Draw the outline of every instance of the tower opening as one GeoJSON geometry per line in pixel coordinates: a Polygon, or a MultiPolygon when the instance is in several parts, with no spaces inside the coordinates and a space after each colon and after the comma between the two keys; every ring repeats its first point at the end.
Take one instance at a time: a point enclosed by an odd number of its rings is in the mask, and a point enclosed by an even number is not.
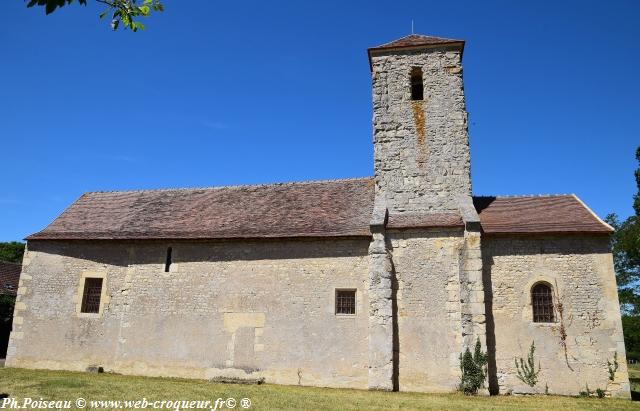
{"type": "Polygon", "coordinates": [[[166,256],[165,265],[165,272],[170,272],[170,267],[172,263],[172,248],[170,247],[168,247],[166,256]]]}
{"type": "Polygon", "coordinates": [[[423,96],[424,90],[422,70],[418,67],[414,67],[411,72],[411,99],[415,101],[419,101],[423,100],[423,96]]]}

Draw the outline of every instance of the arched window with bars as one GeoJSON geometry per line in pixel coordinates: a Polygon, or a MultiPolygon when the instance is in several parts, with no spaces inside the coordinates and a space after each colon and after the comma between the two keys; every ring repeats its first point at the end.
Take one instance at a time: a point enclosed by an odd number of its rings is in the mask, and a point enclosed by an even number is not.
{"type": "Polygon", "coordinates": [[[551,286],[547,283],[536,283],[531,290],[531,300],[533,312],[533,321],[539,323],[551,323],[555,321],[554,314],[553,294],[551,286]]]}

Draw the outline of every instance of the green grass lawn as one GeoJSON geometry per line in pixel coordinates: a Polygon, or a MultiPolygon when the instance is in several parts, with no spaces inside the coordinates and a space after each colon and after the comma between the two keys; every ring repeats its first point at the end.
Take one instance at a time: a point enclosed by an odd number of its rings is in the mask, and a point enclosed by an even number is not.
{"type": "MultiPolygon", "coordinates": [[[[49,371],[0,368],[0,394],[5,393],[20,401],[24,398],[74,401],[79,397],[89,400],[141,400],[145,397],[148,401],[163,400],[208,400],[225,399],[231,397],[236,399],[249,398],[252,403],[251,410],[287,409],[292,410],[388,410],[400,409],[431,410],[453,409],[460,410],[615,410],[640,409],[640,403],[622,400],[588,398],[574,398],[554,396],[521,397],[513,396],[481,397],[468,397],[458,394],[430,394],[373,392],[361,390],[329,389],[289,386],[216,384],[198,380],[136,377],[107,374],[93,374],[57,371],[49,371]]],[[[243,410],[238,402],[236,410],[243,410]]],[[[636,368],[634,372],[640,373],[640,368],[636,368]]]]}

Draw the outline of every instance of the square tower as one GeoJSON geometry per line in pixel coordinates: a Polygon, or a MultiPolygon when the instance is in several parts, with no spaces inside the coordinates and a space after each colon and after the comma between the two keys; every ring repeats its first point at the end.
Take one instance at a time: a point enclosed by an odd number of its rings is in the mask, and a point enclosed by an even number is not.
{"type": "Polygon", "coordinates": [[[458,210],[458,199],[461,195],[470,196],[471,192],[469,143],[461,64],[464,41],[412,34],[392,42],[368,49],[372,77],[373,105],[373,130],[376,191],[376,196],[382,196],[391,213],[445,212],[458,210]]]}

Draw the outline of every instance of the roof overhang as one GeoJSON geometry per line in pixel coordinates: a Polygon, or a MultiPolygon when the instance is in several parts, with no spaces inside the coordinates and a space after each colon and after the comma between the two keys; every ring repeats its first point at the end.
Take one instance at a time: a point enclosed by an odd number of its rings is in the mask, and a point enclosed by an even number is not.
{"type": "Polygon", "coordinates": [[[461,40],[449,40],[438,43],[415,45],[411,45],[399,46],[395,45],[372,47],[367,49],[370,71],[372,71],[372,57],[381,55],[390,54],[395,51],[403,52],[446,48],[460,50],[461,58],[464,50],[465,41],[461,40]]]}

